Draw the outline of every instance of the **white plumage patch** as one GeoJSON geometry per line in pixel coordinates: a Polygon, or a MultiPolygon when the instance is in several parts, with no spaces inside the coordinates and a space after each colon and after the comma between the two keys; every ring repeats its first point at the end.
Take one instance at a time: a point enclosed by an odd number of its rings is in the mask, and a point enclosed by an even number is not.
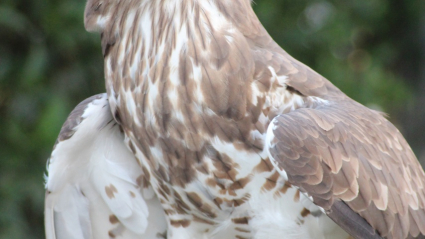
{"type": "Polygon", "coordinates": [[[269,207],[265,207],[265,210],[262,214],[255,217],[250,221],[250,226],[257,231],[254,234],[255,238],[281,239],[284,234],[286,239],[306,239],[311,238],[308,234],[304,227],[298,224],[293,220],[284,216],[280,208],[273,209],[269,207]]]}
{"type": "Polygon", "coordinates": [[[73,135],[69,138],[58,142],[53,152],[48,166],[49,176],[46,183],[46,232],[47,238],[111,238],[119,236],[126,238],[157,238],[157,233],[164,233],[166,226],[165,217],[157,197],[145,198],[138,182],[143,175],[142,171],[135,158],[124,143],[124,137],[117,124],[113,121],[106,95],[99,97],[88,103],[81,116],[73,114],[69,117],[81,117],[81,122],[75,126],[73,135]],[[154,210],[154,214],[149,213],[154,210]]]}
{"type": "Polygon", "coordinates": [[[266,139],[265,142],[265,148],[264,150],[266,151],[269,158],[274,167],[285,180],[288,180],[288,178],[287,174],[278,164],[271,154],[269,150],[273,147],[275,146],[273,142],[273,140],[275,137],[273,131],[275,128],[276,127],[274,122],[275,120],[275,119],[271,121],[267,129],[266,139]]]}
{"type": "Polygon", "coordinates": [[[270,239],[321,239],[334,239],[347,238],[347,233],[343,230],[324,214],[321,213],[321,208],[312,203],[310,199],[301,193],[299,201],[294,201],[293,199],[298,190],[296,187],[290,187],[286,193],[277,198],[273,196],[273,191],[259,194],[253,194],[249,202],[252,217],[249,223],[255,239],[261,239],[265,238],[270,239]],[[305,217],[300,214],[303,208],[308,210],[312,213],[305,217]]]}
{"type": "Polygon", "coordinates": [[[321,238],[317,235],[310,235],[309,231],[309,227],[304,224],[304,218],[301,218],[300,212],[304,205],[294,202],[293,197],[296,192],[296,188],[290,188],[285,194],[278,198],[274,198],[272,192],[253,195],[249,202],[253,211],[252,214],[253,216],[249,223],[253,231],[254,238],[258,239],[262,238],[277,239],[285,238],[288,239],[298,239],[321,238]]]}

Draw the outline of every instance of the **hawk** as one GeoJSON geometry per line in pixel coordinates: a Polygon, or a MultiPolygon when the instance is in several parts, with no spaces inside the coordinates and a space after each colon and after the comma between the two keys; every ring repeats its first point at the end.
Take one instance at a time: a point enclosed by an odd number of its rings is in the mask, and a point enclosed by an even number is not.
{"type": "Polygon", "coordinates": [[[85,26],[87,30],[100,32],[104,60],[107,96],[99,95],[82,102],[71,114],[62,129],[48,165],[49,174],[46,186],[46,230],[49,238],[166,238],[172,239],[213,238],[392,238],[425,238],[425,174],[409,146],[398,130],[380,113],[363,106],[348,97],[326,79],[288,54],[274,42],[253,12],[250,0],[88,0],[85,11],[85,26]]]}

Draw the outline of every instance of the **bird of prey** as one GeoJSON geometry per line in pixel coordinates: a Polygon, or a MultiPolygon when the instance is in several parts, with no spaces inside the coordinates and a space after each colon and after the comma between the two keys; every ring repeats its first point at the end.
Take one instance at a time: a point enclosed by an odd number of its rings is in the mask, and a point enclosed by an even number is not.
{"type": "Polygon", "coordinates": [[[356,102],[348,97],[326,79],[288,54],[274,42],[253,12],[250,0],[88,0],[85,11],[85,26],[87,30],[100,32],[104,61],[107,96],[102,95],[86,100],[73,111],[62,129],[50,160],[46,197],[46,229],[51,238],[159,238],[180,239],[215,238],[355,238],[425,238],[425,173],[401,133],[383,115],[356,102]]]}

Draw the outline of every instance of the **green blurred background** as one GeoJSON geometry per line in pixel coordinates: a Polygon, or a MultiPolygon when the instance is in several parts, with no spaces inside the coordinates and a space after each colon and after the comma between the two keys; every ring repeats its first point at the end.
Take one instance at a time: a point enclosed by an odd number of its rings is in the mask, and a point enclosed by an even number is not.
{"type": "MultiPolygon", "coordinates": [[[[68,114],[77,103],[94,94],[104,92],[103,59],[101,55],[99,35],[85,32],[83,22],[84,0],[65,1],[53,0],[1,0],[0,5],[0,238],[43,238],[43,201],[44,197],[43,178],[46,162],[61,126],[68,114]]],[[[403,133],[421,161],[425,163],[425,104],[425,1],[371,0],[308,1],[304,0],[257,0],[254,4],[255,11],[274,39],[288,52],[326,77],[354,99],[370,107],[389,113],[390,119],[403,133]]]]}

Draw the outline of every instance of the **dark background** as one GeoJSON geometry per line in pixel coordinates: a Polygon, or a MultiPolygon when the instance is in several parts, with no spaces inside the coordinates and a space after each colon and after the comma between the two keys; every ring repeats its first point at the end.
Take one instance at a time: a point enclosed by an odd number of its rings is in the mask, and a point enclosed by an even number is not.
{"type": "MultiPolygon", "coordinates": [[[[61,126],[68,114],[77,103],[90,96],[104,91],[103,60],[101,55],[99,35],[85,32],[83,22],[84,0],[2,0],[0,4],[0,238],[43,238],[43,202],[44,198],[43,177],[46,162],[61,126]]],[[[308,1],[304,0],[257,0],[253,5],[259,17],[276,41],[288,52],[326,77],[351,97],[369,107],[389,113],[390,119],[403,133],[423,164],[425,160],[425,104],[425,1],[371,0],[308,1]]]]}

